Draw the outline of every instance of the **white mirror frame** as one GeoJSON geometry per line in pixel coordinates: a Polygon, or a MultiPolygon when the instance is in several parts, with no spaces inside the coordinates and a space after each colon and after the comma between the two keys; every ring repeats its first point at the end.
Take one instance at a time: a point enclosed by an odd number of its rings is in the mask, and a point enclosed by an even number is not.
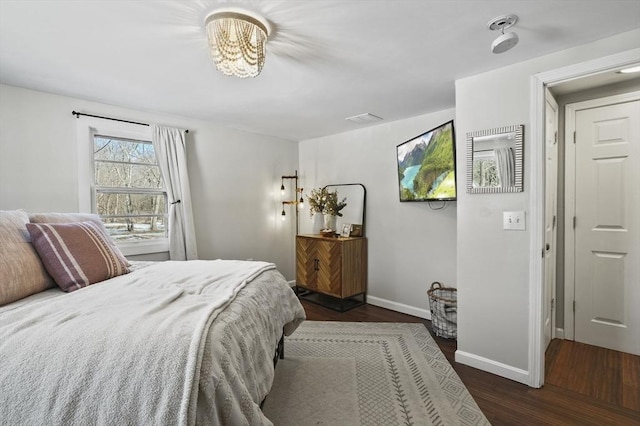
{"type": "Polygon", "coordinates": [[[524,137],[524,125],[509,126],[467,133],[467,193],[511,193],[523,191],[523,159],[524,137]],[[514,154],[515,160],[515,165],[514,169],[515,175],[515,183],[513,186],[501,187],[482,187],[478,188],[473,186],[473,144],[474,138],[486,137],[488,136],[515,132],[515,150],[514,154]]]}

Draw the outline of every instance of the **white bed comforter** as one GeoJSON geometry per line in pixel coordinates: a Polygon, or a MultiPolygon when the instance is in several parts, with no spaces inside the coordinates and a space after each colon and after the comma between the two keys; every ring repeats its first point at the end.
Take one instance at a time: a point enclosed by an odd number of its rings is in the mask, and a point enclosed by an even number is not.
{"type": "Polygon", "coordinates": [[[257,406],[269,391],[273,380],[272,360],[274,345],[283,328],[289,335],[304,318],[304,311],[282,277],[271,264],[261,262],[219,261],[164,262],[68,294],[36,297],[27,303],[16,303],[0,309],[0,418],[4,424],[114,424],[123,425],[146,424],[178,425],[195,424],[270,424],[257,406]]]}

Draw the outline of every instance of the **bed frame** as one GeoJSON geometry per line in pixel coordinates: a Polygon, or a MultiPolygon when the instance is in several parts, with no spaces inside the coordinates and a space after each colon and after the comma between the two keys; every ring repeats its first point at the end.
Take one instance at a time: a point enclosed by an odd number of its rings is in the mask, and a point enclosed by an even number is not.
{"type": "Polygon", "coordinates": [[[273,360],[274,362],[274,369],[277,364],[278,360],[279,359],[284,359],[284,331],[280,339],[277,344],[273,360]]]}
{"type": "MultiPolygon", "coordinates": [[[[284,359],[284,330],[283,332],[276,346],[276,347],[273,360],[274,364],[274,370],[276,366],[279,359],[284,359]]],[[[261,410],[262,409],[266,400],[268,396],[268,395],[261,401],[260,406],[261,410]]]]}

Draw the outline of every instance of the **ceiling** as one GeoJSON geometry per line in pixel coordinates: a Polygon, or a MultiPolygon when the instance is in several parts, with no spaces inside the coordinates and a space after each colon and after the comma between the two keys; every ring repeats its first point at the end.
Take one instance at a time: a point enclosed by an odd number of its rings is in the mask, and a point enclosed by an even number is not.
{"type": "Polygon", "coordinates": [[[195,0],[136,1],[0,0],[0,82],[6,84],[137,109],[204,119],[235,128],[296,141],[352,130],[364,126],[344,120],[348,117],[368,112],[391,121],[454,107],[454,83],[457,79],[575,46],[640,27],[640,0],[515,0],[485,1],[469,0],[391,1],[229,1],[195,0]],[[264,70],[257,78],[241,79],[219,74],[209,56],[203,21],[216,8],[236,6],[264,16],[272,27],[264,70]],[[497,55],[490,52],[490,44],[499,33],[487,29],[487,22],[499,15],[514,13],[521,19],[509,31],[517,32],[521,42],[510,51],[497,55]]]}

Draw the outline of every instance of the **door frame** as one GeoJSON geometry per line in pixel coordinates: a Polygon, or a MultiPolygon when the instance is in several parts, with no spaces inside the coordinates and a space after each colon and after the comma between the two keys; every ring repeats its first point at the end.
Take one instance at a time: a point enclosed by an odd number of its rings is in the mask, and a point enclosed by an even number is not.
{"type": "MultiPolygon", "coordinates": [[[[556,194],[555,192],[556,204],[552,228],[552,234],[555,238],[552,242],[554,256],[557,258],[557,250],[558,246],[557,229],[558,203],[557,205],[558,187],[558,181],[559,131],[559,106],[554,96],[547,88],[545,91],[545,116],[546,114],[546,104],[548,103],[555,108],[555,140],[554,145],[556,145],[556,163],[555,178],[556,194]]],[[[552,302],[552,308],[550,308],[551,321],[551,331],[550,335],[551,340],[556,338],[556,318],[557,306],[555,302],[556,296],[557,281],[556,277],[557,265],[557,260],[553,272],[554,276],[551,287],[552,294],[551,298],[552,302]]],[[[546,271],[546,265],[542,264],[545,268],[543,285],[545,289],[547,276],[546,271]]],[[[549,172],[546,167],[546,152],[545,155],[545,169],[544,174],[546,180],[549,172]]],[[[547,123],[545,119],[545,136],[547,123]]],[[[546,221],[546,206],[545,208],[545,223],[546,221]]],[[[545,192],[545,202],[547,200],[545,192]]],[[[542,300],[546,303],[546,298],[542,300]]],[[[546,321],[543,317],[543,322],[546,321]]],[[[546,229],[546,222],[544,228],[546,229]]],[[[546,147],[546,138],[545,145],[546,147]]],[[[546,234],[545,241],[546,243],[546,234]]],[[[545,256],[546,259],[546,251],[545,256]]]]}
{"type": "MultiPolygon", "coordinates": [[[[573,309],[573,301],[575,297],[575,230],[573,226],[573,218],[576,214],[575,209],[575,171],[575,163],[576,147],[575,143],[565,143],[565,254],[565,268],[564,287],[565,291],[564,316],[564,324],[565,338],[569,340],[575,340],[575,313],[573,309]]],[[[581,110],[621,103],[640,99],[640,90],[616,95],[606,96],[590,100],[572,103],[565,106],[565,141],[569,141],[575,130],[575,121],[576,113],[581,110]]]]}
{"type": "Polygon", "coordinates": [[[545,88],[590,75],[617,70],[640,62],[640,47],[612,55],[581,63],[533,75],[530,81],[530,120],[531,126],[530,157],[531,170],[529,175],[531,192],[529,209],[531,219],[529,273],[529,330],[528,334],[529,348],[528,362],[529,376],[529,386],[540,387],[544,384],[545,361],[544,352],[544,260],[542,255],[544,247],[545,191],[545,132],[545,88]]]}

